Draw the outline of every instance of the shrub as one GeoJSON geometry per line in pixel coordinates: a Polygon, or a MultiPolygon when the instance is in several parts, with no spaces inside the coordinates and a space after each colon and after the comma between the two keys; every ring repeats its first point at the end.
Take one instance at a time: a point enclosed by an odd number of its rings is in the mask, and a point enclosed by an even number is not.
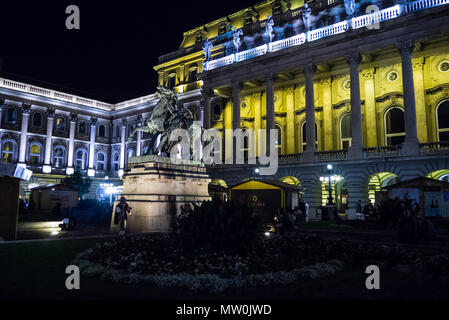
{"type": "Polygon", "coordinates": [[[223,202],[217,198],[212,201],[203,202],[200,207],[195,206],[194,210],[186,210],[177,218],[177,228],[182,237],[182,247],[188,249],[202,248],[208,251],[218,251],[218,250],[242,252],[253,248],[262,232],[263,226],[260,217],[254,214],[251,208],[232,202],[223,202]]]}

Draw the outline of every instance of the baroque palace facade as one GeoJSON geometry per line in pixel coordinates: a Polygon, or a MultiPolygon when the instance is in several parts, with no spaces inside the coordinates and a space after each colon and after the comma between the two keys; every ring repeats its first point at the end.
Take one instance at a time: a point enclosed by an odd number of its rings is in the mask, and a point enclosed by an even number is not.
{"type": "MultiPolygon", "coordinates": [[[[420,176],[446,180],[449,173],[449,0],[385,1],[314,0],[306,4],[302,1],[269,0],[184,33],[184,39],[179,49],[161,57],[155,69],[159,75],[159,84],[172,88],[179,94],[179,102],[190,106],[206,128],[217,128],[224,137],[222,159],[229,157],[232,149],[232,137],[225,136],[225,129],[278,129],[279,168],[275,176],[267,178],[300,185],[305,199],[313,209],[325,203],[328,193],[327,182],[319,177],[332,175],[338,178],[331,183],[339,209],[353,208],[358,200],[374,199],[374,193],[386,185],[420,176]],[[205,56],[205,43],[211,43],[210,58],[205,56]],[[325,168],[332,163],[332,173],[325,168]]],[[[40,184],[59,179],[78,168],[101,183],[106,177],[118,184],[129,157],[146,153],[149,141],[147,134],[138,134],[131,143],[127,141],[128,134],[137,126],[143,126],[158,98],[152,95],[113,105],[0,78],[1,130],[2,161],[27,165],[34,172],[31,183],[40,184]]],[[[230,186],[254,175],[255,164],[232,165],[218,164],[207,167],[216,184],[230,186]]]]}

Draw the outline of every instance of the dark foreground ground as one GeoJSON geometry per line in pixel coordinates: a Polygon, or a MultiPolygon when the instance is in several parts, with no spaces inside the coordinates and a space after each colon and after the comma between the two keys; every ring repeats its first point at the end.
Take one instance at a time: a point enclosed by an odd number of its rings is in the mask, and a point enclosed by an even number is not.
{"type": "Polygon", "coordinates": [[[203,300],[212,299],[225,299],[229,300],[248,299],[258,300],[267,299],[294,300],[324,299],[328,300],[363,299],[373,300],[398,299],[449,299],[449,282],[409,276],[390,270],[381,270],[381,290],[368,291],[365,286],[366,276],[363,269],[349,269],[333,276],[298,284],[253,288],[225,292],[220,294],[198,293],[187,291],[111,283],[98,279],[81,276],[81,289],[77,291],[70,291],[65,288],[65,269],[71,262],[77,253],[85,250],[94,245],[99,239],[79,239],[77,240],[59,240],[0,244],[0,300],[35,299],[135,299],[149,299],[153,300],[164,299],[184,300],[199,299],[203,300]]]}

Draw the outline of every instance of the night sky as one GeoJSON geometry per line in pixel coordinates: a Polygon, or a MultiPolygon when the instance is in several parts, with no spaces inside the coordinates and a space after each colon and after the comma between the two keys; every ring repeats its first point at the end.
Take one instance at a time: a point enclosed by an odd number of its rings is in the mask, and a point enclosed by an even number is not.
{"type": "Polygon", "coordinates": [[[157,84],[157,73],[152,69],[158,62],[158,56],[177,50],[181,43],[183,32],[194,28],[255,4],[260,1],[235,0],[219,1],[206,0],[174,1],[152,1],[148,0],[106,1],[95,0],[85,1],[0,1],[0,57],[4,58],[2,77],[96,99],[106,102],[115,103],[153,93],[157,84]],[[64,9],[71,4],[79,5],[81,16],[80,30],[66,30],[65,23],[67,16],[64,9]]]}

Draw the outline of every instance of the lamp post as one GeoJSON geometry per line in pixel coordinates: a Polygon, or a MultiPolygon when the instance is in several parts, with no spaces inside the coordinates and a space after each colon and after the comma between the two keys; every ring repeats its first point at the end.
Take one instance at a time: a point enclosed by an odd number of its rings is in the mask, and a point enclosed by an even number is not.
{"type": "Polygon", "coordinates": [[[332,193],[332,184],[333,182],[337,182],[341,179],[339,178],[341,177],[333,175],[333,166],[330,164],[328,164],[327,167],[327,171],[326,171],[328,175],[324,177],[320,177],[320,181],[322,182],[327,181],[328,183],[328,192],[329,194],[327,199],[328,199],[327,205],[331,206],[334,205],[332,193]]]}
{"type": "Polygon", "coordinates": [[[260,173],[260,169],[258,168],[255,168],[254,170],[256,180],[257,179],[260,173]]]}

